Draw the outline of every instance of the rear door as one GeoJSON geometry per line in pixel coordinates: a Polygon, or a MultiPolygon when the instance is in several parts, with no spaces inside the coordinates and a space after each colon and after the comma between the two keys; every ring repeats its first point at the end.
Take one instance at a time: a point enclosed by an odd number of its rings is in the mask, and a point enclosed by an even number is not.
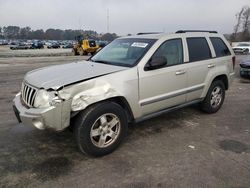
{"type": "Polygon", "coordinates": [[[201,98],[202,93],[206,83],[207,83],[206,79],[216,67],[216,63],[214,59],[212,59],[212,52],[210,48],[211,45],[210,45],[207,37],[187,37],[186,39],[186,43],[188,51],[189,58],[189,62],[187,62],[188,70],[188,81],[187,85],[188,89],[186,102],[201,98]]]}
{"type": "Polygon", "coordinates": [[[217,71],[220,72],[224,72],[225,75],[225,69],[229,68],[228,70],[229,72],[227,73],[234,73],[234,66],[232,60],[232,54],[229,49],[227,45],[226,46],[226,41],[225,41],[220,37],[218,37],[214,36],[209,38],[211,42],[215,52],[216,56],[216,63],[217,71]]]}

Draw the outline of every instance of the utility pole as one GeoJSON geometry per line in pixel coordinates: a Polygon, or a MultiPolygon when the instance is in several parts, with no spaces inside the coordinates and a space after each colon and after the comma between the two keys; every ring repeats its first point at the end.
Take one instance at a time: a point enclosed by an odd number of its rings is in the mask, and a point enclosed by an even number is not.
{"type": "Polygon", "coordinates": [[[109,9],[107,9],[107,33],[109,33],[109,9]]]}

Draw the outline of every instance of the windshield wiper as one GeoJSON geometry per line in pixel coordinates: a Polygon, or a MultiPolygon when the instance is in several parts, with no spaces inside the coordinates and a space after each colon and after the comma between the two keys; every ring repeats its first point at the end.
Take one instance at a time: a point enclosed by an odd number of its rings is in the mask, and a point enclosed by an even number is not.
{"type": "Polygon", "coordinates": [[[106,61],[100,60],[96,60],[90,59],[89,61],[97,63],[110,64],[112,63],[106,61]]]}
{"type": "Polygon", "coordinates": [[[95,62],[96,63],[100,63],[110,65],[119,66],[126,67],[130,67],[132,66],[124,63],[117,63],[106,61],[100,60],[96,60],[90,59],[87,61],[95,62]]]}

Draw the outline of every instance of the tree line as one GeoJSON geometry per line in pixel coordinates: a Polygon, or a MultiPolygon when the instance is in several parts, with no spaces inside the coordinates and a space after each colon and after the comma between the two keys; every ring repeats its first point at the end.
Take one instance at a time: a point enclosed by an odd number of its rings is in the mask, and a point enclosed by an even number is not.
{"type": "MultiPolygon", "coordinates": [[[[0,27],[0,39],[27,39],[50,40],[75,40],[75,37],[80,35],[84,37],[85,38],[89,38],[97,40],[100,40],[111,41],[118,37],[115,33],[108,33],[101,35],[96,32],[97,31],[89,30],[79,30],[65,29],[67,30],[56,29],[50,28],[52,29],[42,30],[44,29],[33,30],[29,27],[9,26],[3,26],[5,27],[0,27]]],[[[230,37],[231,42],[232,41],[250,41],[250,8],[249,6],[245,6],[241,8],[241,9],[236,15],[237,24],[234,26],[234,30],[230,37]]]]}
{"type": "Polygon", "coordinates": [[[49,40],[75,40],[75,37],[80,35],[84,37],[85,38],[89,38],[97,40],[100,40],[111,41],[118,37],[115,33],[108,33],[101,35],[96,32],[97,31],[89,30],[76,30],[68,29],[64,30],[58,29],[52,29],[42,30],[44,29],[33,30],[29,27],[9,26],[3,26],[5,27],[0,27],[0,39],[28,39],[49,40]]]}
{"type": "Polygon", "coordinates": [[[236,24],[234,27],[234,31],[230,38],[232,42],[233,41],[250,41],[250,8],[249,6],[245,6],[241,8],[240,12],[237,13],[236,16],[237,23],[236,24]]]}

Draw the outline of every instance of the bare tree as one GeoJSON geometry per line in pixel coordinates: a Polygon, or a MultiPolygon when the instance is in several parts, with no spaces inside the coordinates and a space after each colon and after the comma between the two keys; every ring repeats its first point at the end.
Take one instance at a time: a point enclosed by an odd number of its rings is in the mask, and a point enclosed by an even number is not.
{"type": "Polygon", "coordinates": [[[237,34],[239,31],[242,21],[242,15],[245,10],[245,7],[242,7],[241,11],[236,14],[237,23],[234,27],[234,32],[232,36],[232,38],[234,41],[237,37],[237,34]]]}
{"type": "Polygon", "coordinates": [[[241,17],[242,21],[242,39],[245,40],[249,39],[250,22],[250,7],[245,7],[244,12],[242,14],[242,19],[241,17]]]}

